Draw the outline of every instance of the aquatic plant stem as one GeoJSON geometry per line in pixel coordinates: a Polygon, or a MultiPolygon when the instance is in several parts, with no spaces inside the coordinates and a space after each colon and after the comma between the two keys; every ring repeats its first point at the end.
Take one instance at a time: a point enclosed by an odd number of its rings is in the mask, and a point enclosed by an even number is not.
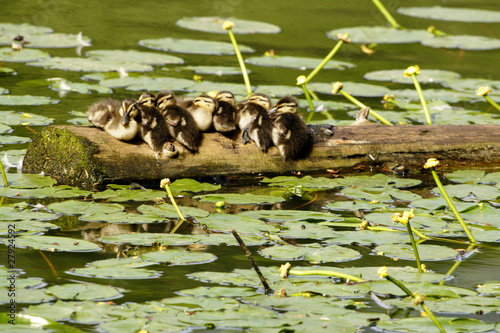
{"type": "Polygon", "coordinates": [[[175,199],[169,187],[170,182],[171,181],[167,178],[161,180],[160,185],[161,188],[165,188],[166,191],[169,198],[181,221],[185,220],[185,219],[182,214],[176,203],[175,199]]]}
{"type": "Polygon", "coordinates": [[[500,111],[500,105],[497,103],[490,97],[486,95],[486,96],[483,97],[497,110],[500,111]]]}
{"type": "Polygon", "coordinates": [[[424,96],[420,85],[416,76],[416,74],[411,74],[412,79],[417,92],[422,106],[424,111],[426,121],[427,125],[432,125],[432,119],[431,119],[429,110],[424,96]]]}
{"type": "MultiPolygon", "coordinates": [[[[340,89],[339,93],[354,104],[361,108],[366,108],[367,106],[362,103],[351,95],[340,89]]],[[[392,123],[390,122],[382,116],[380,115],[375,111],[371,109],[370,110],[370,114],[372,115],[383,124],[388,125],[392,125],[392,123]]]]}
{"type": "Polygon", "coordinates": [[[4,168],[3,163],[4,162],[0,161],[0,172],[1,172],[4,185],[5,188],[9,187],[9,185],[6,173],[4,168]]]}
{"type": "Polygon", "coordinates": [[[344,43],[348,42],[348,36],[350,36],[346,33],[342,35],[340,33],[339,36],[339,40],[329,53],[315,69],[306,77],[305,82],[306,83],[310,82],[314,77],[333,57],[344,43]]]}
{"type": "Polygon", "coordinates": [[[444,198],[460,224],[469,239],[471,243],[476,243],[476,241],[470,230],[465,222],[462,218],[459,212],[451,199],[444,188],[434,167],[431,167],[430,170],[436,184],[441,194],[444,198]]]}
{"type": "Polygon", "coordinates": [[[380,1],[381,0],[372,0],[372,1],[378,9],[383,15],[387,20],[392,27],[393,28],[397,29],[402,27],[394,18],[386,8],[380,1]]]}
{"type": "Polygon", "coordinates": [[[302,270],[290,269],[288,273],[294,275],[300,276],[315,275],[319,275],[332,276],[352,281],[359,282],[364,282],[365,280],[355,276],[338,272],[326,270],[315,270],[317,269],[309,270],[302,270]]]}
{"type": "Polygon", "coordinates": [[[229,21],[225,21],[223,25],[223,29],[227,30],[230,39],[236,54],[242,73],[247,92],[248,96],[252,94],[252,90],[247,70],[240,50],[234,34],[232,31],[232,28],[235,24],[229,21]]]}
{"type": "Polygon", "coordinates": [[[303,90],[308,104],[309,110],[308,116],[306,120],[306,123],[309,123],[312,119],[314,115],[315,111],[315,108],[312,100],[311,95],[306,83],[303,83],[301,86],[303,90]]]}
{"type": "MultiPolygon", "coordinates": [[[[452,276],[453,272],[459,267],[462,262],[462,255],[458,253],[457,258],[461,258],[460,259],[455,260],[455,262],[452,266],[445,274],[447,276],[452,276]]],[[[473,250],[475,246],[474,244],[470,244],[465,251],[465,253],[469,252],[473,250]]],[[[438,285],[442,285],[447,281],[443,279],[438,284],[438,285]]]]}
{"type": "Polygon", "coordinates": [[[416,261],[417,268],[420,274],[424,272],[422,266],[416,242],[413,234],[411,225],[409,220],[405,225],[407,229],[408,233],[411,243],[416,261]]]}

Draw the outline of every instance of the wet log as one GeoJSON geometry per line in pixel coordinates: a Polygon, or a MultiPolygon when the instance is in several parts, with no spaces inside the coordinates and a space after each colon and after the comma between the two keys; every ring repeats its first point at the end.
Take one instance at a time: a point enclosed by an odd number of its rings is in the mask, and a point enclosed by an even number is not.
{"type": "Polygon", "coordinates": [[[309,172],[330,169],[348,169],[363,165],[365,169],[390,168],[398,166],[421,169],[427,158],[434,157],[441,161],[441,168],[451,169],[462,168],[500,169],[500,125],[432,125],[396,126],[375,125],[371,126],[351,126],[335,127],[333,136],[315,136],[315,142],[309,157],[302,160],[287,162],[280,156],[277,149],[273,148],[266,154],[260,152],[254,144],[243,145],[239,140],[232,140],[218,133],[206,133],[198,154],[184,154],[175,159],[156,159],[148,146],[141,142],[122,142],[111,137],[100,129],[84,126],[48,126],[38,133],[28,148],[23,167],[25,172],[49,174],[60,183],[90,189],[97,183],[120,180],[158,180],[163,178],[198,177],[223,175],[260,174],[272,175],[292,171],[309,172]]]}

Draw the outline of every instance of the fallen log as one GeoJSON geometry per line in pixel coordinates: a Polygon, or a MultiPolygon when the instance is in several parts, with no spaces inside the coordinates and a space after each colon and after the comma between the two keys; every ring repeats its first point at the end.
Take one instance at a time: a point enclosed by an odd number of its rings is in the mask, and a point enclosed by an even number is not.
{"type": "Polygon", "coordinates": [[[175,159],[156,159],[148,146],[141,142],[120,142],[99,129],[85,126],[48,126],[38,133],[31,143],[25,156],[23,170],[29,173],[45,173],[56,179],[59,183],[91,189],[98,183],[120,180],[157,180],[167,177],[172,178],[261,173],[276,174],[292,171],[310,172],[319,170],[352,168],[360,165],[375,168],[402,166],[421,169],[427,158],[434,157],[441,161],[441,169],[469,168],[500,169],[500,125],[447,125],[441,126],[429,125],[399,126],[374,125],[370,126],[351,126],[335,127],[333,136],[315,136],[313,149],[308,157],[299,161],[285,162],[275,147],[265,155],[253,144],[244,145],[238,140],[232,140],[218,133],[206,133],[198,154],[184,154],[175,159]]]}

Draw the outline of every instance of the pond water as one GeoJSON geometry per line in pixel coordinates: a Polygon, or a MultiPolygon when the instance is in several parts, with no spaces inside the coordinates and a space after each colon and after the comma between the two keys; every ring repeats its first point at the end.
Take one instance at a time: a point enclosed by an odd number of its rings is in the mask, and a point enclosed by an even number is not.
{"type": "MultiPolygon", "coordinates": [[[[290,316],[267,324],[257,320],[271,316],[267,308],[296,311],[317,306],[297,296],[297,308],[284,304],[277,305],[258,297],[264,292],[245,255],[228,232],[231,225],[243,234],[256,262],[274,282],[277,268],[289,258],[271,247],[287,246],[292,266],[340,269],[354,267],[394,267],[394,277],[416,264],[393,248],[410,243],[402,227],[391,223],[391,214],[416,207],[415,227],[431,235],[466,240],[452,213],[435,203],[413,203],[439,195],[428,172],[412,172],[409,184],[396,183],[407,179],[390,174],[376,175],[361,173],[355,175],[323,173],[313,174],[313,180],[289,174],[284,186],[272,175],[196,179],[203,185],[178,185],[178,205],[197,208],[175,233],[201,237],[188,239],[162,238],[159,243],[136,235],[169,234],[177,220],[169,207],[169,218],[161,218],[153,198],[162,197],[170,203],[159,184],[140,183],[149,189],[134,199],[135,191],[117,185],[110,195],[86,193],[82,197],[49,199],[53,195],[32,193],[24,187],[48,188],[36,179],[15,187],[21,194],[4,193],[0,216],[5,236],[13,222],[20,231],[15,254],[19,292],[16,299],[18,312],[54,319],[84,331],[136,332],[143,327],[150,332],[177,331],[190,327],[239,331],[278,332],[289,324],[298,331],[314,332],[326,325],[325,317],[337,318],[340,324],[327,331],[371,330],[367,317],[390,322],[364,289],[356,291],[329,291],[316,286],[329,283],[329,278],[296,279],[286,288],[289,295],[300,291],[333,296],[313,296],[319,310],[310,316],[317,324],[290,316]],[[117,272],[125,268],[114,263],[104,275],[116,272],[116,277],[91,277],[99,271],[82,271],[87,265],[120,256],[132,259],[132,271],[117,272]],[[106,296],[103,291],[89,291],[90,297],[77,296],[85,291],[71,288],[71,284],[91,283],[123,289],[120,296],[106,296]],[[369,231],[366,236],[352,235],[361,221],[353,212],[360,209],[371,223],[387,227],[384,231],[369,231]],[[186,258],[183,252],[171,259],[146,258],[150,253],[161,252],[168,243],[168,249],[187,249],[198,258],[186,258]],[[92,246],[87,243],[99,245],[100,251],[39,251],[40,247],[92,246]],[[317,250],[328,246],[330,251],[305,261],[298,249],[317,250]],[[33,234],[68,238],[69,246],[54,238],[41,245],[33,234]],[[220,194],[247,194],[263,196],[241,203],[242,197],[225,197],[220,194]],[[382,202],[375,208],[358,208],[345,204],[353,201],[366,206],[372,200],[382,202]],[[213,232],[224,231],[226,238],[206,240],[207,227],[213,232]],[[93,310],[95,299],[112,300],[102,311],[93,310]],[[211,292],[197,287],[212,287],[213,297],[175,298],[181,295],[205,295],[211,292]],[[344,303],[336,310],[322,310],[339,299],[344,303]],[[120,223],[129,220],[138,221],[142,218],[163,223],[120,223]],[[33,209],[51,216],[24,216],[33,209]],[[215,208],[214,201],[227,201],[226,209],[215,208]],[[401,229],[394,241],[387,228],[401,229]],[[267,203],[272,197],[281,199],[276,204],[267,203]],[[250,318],[248,322],[236,321],[236,317],[250,318]],[[67,291],[55,290],[54,286],[68,287],[67,291]],[[205,186],[204,191],[193,190],[194,186],[205,186]],[[235,291],[216,289],[228,285],[235,291]],[[106,217],[89,215],[87,209],[106,217]],[[265,305],[256,311],[253,303],[265,305]],[[163,263],[178,260],[177,266],[163,263]],[[343,323],[349,316],[354,324],[343,323]],[[103,206],[83,206],[92,202],[103,206]],[[40,225],[31,225],[38,220],[45,221],[40,225]],[[68,311],[75,305],[81,310],[68,311]]],[[[271,23],[281,28],[277,34],[236,34],[238,42],[255,50],[243,57],[259,57],[272,50],[279,56],[308,57],[321,60],[337,42],[325,34],[334,29],[369,25],[386,26],[386,21],[371,1],[332,2],[215,0],[211,1],[75,1],[59,0],[37,1],[19,0],[2,4],[0,23],[26,24],[50,27],[56,32],[90,37],[92,46],[83,47],[80,58],[95,50],[133,50],[181,57],[184,64],[154,65],[151,71],[140,73],[129,72],[129,77],[170,77],[192,80],[195,72],[182,66],[239,66],[234,55],[183,53],[155,51],[139,45],[139,41],[166,38],[196,39],[229,42],[227,33],[209,33],[183,28],[175,23],[183,17],[219,16],[271,23]]],[[[480,85],[492,85],[492,98],[500,102],[499,47],[486,50],[429,47],[414,43],[378,44],[373,55],[364,54],[357,43],[344,45],[334,59],[354,65],[350,69],[323,69],[310,84],[323,103],[339,102],[340,108],[314,114],[313,121],[344,125],[352,121],[357,109],[323,87],[336,81],[372,84],[357,88],[356,97],[394,122],[403,121],[418,124],[425,121],[398,104],[393,111],[383,108],[377,88],[410,96],[411,84],[364,79],[366,73],[382,70],[402,70],[417,63],[423,71],[432,69],[456,73],[463,79],[476,79],[463,88],[463,81],[448,81],[448,87],[435,82],[422,85],[426,89],[451,89],[435,93],[433,119],[440,124],[499,123],[500,113],[473,92],[480,85]]],[[[466,255],[444,285],[465,289],[447,290],[459,301],[474,296],[478,285],[500,280],[500,224],[499,205],[500,177],[494,173],[487,181],[484,175],[454,173],[451,169],[444,180],[468,222],[478,222],[472,230],[485,245],[466,255]]],[[[107,89],[88,71],[60,70],[6,61],[0,66],[12,68],[17,74],[0,74],[0,87],[9,90],[4,96],[27,95],[51,97],[52,103],[42,105],[0,104],[0,111],[32,114],[53,119],[52,124],[85,124],[84,113],[89,105],[110,93],[59,92],[47,79],[62,78],[68,82],[92,84],[91,89],[107,89]]],[[[416,3],[408,1],[384,1],[399,23],[411,29],[426,29],[430,24],[450,34],[500,38],[500,22],[488,23],[418,18],[394,13],[398,7],[423,6],[471,7],[470,1],[422,1],[416,3]]],[[[430,302],[444,316],[477,318],[490,326],[467,322],[465,331],[495,331],[491,324],[500,321],[499,284],[488,289],[486,297],[464,300],[463,311],[443,301],[444,305],[430,302]]],[[[308,75],[310,69],[259,66],[248,62],[251,83],[265,90],[275,98],[290,93],[304,99],[295,83],[298,75],[308,75]]],[[[440,275],[431,282],[440,281],[455,263],[456,251],[451,255],[445,250],[466,248],[468,244],[434,240],[421,244],[426,268],[440,275]]],[[[203,76],[205,92],[231,83],[237,90],[242,88],[241,75],[197,74],[203,76]]],[[[17,136],[30,139],[46,125],[21,125],[6,113],[1,116],[12,126],[1,137],[17,136]]],[[[0,146],[14,164],[29,144],[21,139],[0,146]]],[[[79,57],[77,49],[40,47],[52,57],[79,57]]],[[[141,89],[111,87],[113,98],[139,97],[141,89]]],[[[497,11],[497,0],[479,0],[472,3],[476,9],[497,11]]],[[[7,267],[8,247],[0,244],[0,263],[7,267]]],[[[380,295],[397,293],[388,286],[372,287],[380,295]]],[[[407,310],[394,318],[418,317],[418,312],[407,310]]],[[[422,282],[412,270],[405,281],[422,282]]],[[[412,323],[404,328],[419,332],[423,326],[412,323]]],[[[0,299],[0,303],[8,304],[7,288],[0,299]]],[[[15,166],[7,175],[10,181],[16,178],[15,166]]],[[[393,326],[381,325],[379,329],[398,330],[393,326]]],[[[5,330],[13,328],[3,321],[5,330]]],[[[301,112],[306,115],[305,101],[301,112]]]]}

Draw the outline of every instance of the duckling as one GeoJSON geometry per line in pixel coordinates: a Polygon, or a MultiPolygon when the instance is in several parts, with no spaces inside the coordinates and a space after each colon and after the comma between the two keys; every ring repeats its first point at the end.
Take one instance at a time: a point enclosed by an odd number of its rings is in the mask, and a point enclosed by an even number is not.
{"type": "Polygon", "coordinates": [[[213,113],[213,126],[216,131],[223,133],[231,132],[237,129],[236,116],[236,105],[234,96],[231,92],[227,91],[221,91],[217,93],[215,98],[218,102],[218,106],[217,110],[213,113]]]}
{"type": "Polygon", "coordinates": [[[156,109],[155,104],[151,100],[151,96],[155,101],[155,97],[151,94],[146,93],[141,95],[139,101],[129,104],[130,110],[135,109],[139,111],[141,118],[140,135],[143,140],[149,145],[157,159],[163,156],[171,158],[176,157],[178,153],[173,144],[169,140],[171,139],[165,119],[160,112],[156,109]]]}
{"type": "Polygon", "coordinates": [[[90,106],[87,112],[88,120],[97,127],[101,128],[110,135],[119,140],[126,141],[134,139],[139,132],[140,126],[136,119],[139,115],[138,110],[129,110],[129,102],[125,101],[122,103],[113,99],[104,99],[96,102],[90,106]]]}
{"type": "Polygon", "coordinates": [[[270,110],[271,119],[273,119],[272,138],[274,144],[278,149],[283,157],[288,161],[295,160],[306,156],[309,152],[312,146],[312,137],[304,121],[298,113],[298,104],[296,99],[290,96],[284,96],[277,104],[274,108],[270,110]]]}
{"type": "Polygon", "coordinates": [[[250,96],[248,100],[239,104],[238,121],[239,128],[242,130],[242,141],[245,145],[252,140],[262,152],[267,152],[269,148],[273,145],[272,138],[272,122],[268,113],[268,109],[271,105],[271,101],[269,97],[263,94],[255,94],[250,96]]]}
{"type": "Polygon", "coordinates": [[[193,99],[192,104],[187,109],[192,115],[200,131],[208,131],[212,127],[213,119],[213,115],[214,111],[218,108],[218,104],[216,100],[208,95],[203,94],[193,99]]]}
{"type": "Polygon", "coordinates": [[[156,106],[165,119],[167,124],[168,129],[171,136],[191,151],[193,152],[197,152],[201,141],[201,133],[192,115],[185,109],[177,104],[175,97],[171,91],[161,91],[156,96],[156,106]]]}

